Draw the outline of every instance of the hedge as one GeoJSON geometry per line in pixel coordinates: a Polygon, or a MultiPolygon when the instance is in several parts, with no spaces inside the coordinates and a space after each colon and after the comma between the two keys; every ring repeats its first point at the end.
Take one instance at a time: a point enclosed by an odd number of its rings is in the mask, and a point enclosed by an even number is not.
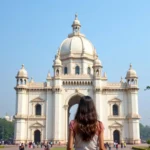
{"type": "Polygon", "coordinates": [[[133,145],[132,149],[135,150],[150,150],[150,148],[146,147],[134,147],[133,145]]]}

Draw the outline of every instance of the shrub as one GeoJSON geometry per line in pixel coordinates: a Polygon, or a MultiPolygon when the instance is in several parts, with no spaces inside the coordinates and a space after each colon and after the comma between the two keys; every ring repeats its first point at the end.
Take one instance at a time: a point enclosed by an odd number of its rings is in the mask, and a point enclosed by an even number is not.
{"type": "Polygon", "coordinates": [[[149,148],[143,147],[134,147],[133,145],[132,149],[135,150],[147,150],[149,148]]]}

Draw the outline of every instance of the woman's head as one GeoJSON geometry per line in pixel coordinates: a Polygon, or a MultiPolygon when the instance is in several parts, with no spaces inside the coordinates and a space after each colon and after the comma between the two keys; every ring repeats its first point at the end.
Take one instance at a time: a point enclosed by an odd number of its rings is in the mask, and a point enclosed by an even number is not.
{"type": "Polygon", "coordinates": [[[88,141],[92,139],[96,132],[97,128],[96,123],[97,125],[97,118],[98,120],[96,109],[93,101],[91,97],[87,96],[82,96],[84,97],[81,97],[77,111],[75,117],[76,122],[77,120],[77,135],[78,133],[81,137],[83,141],[88,141]]]}

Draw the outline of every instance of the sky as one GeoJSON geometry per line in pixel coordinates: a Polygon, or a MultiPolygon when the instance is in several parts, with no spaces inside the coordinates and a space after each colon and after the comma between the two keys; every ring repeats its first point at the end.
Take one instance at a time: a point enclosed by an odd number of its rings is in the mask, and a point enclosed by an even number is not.
{"type": "Polygon", "coordinates": [[[60,1],[44,0],[0,0],[0,69],[1,67],[0,76],[0,117],[3,117],[7,113],[10,115],[14,115],[15,109],[16,94],[14,88],[16,84],[15,76],[23,63],[28,73],[29,78],[33,77],[35,82],[45,82],[47,74],[49,70],[53,75],[53,68],[52,68],[54,57],[61,43],[72,31],[71,26],[76,12],[81,24],[81,32],[92,42],[96,49],[103,66],[103,71],[107,72],[108,82],[119,82],[121,77],[125,78],[130,62],[136,71],[139,78],[139,113],[141,116],[140,122],[146,125],[150,125],[150,91],[144,91],[145,87],[150,84],[150,8],[150,1],[148,0],[140,1],[142,0],[94,0],[96,1],[78,0],[74,1],[66,0],[60,1]]]}

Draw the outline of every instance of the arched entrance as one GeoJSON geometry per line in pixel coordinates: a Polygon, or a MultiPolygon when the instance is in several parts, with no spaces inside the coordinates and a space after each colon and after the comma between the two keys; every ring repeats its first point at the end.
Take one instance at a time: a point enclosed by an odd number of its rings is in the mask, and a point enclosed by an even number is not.
{"type": "Polygon", "coordinates": [[[39,130],[35,130],[34,133],[34,142],[36,143],[40,143],[41,141],[41,132],[39,130]]]}
{"type": "Polygon", "coordinates": [[[117,130],[116,129],[113,133],[113,137],[115,143],[116,141],[119,145],[120,143],[120,132],[117,130]]]}
{"type": "MultiPolygon", "coordinates": [[[[80,95],[76,95],[74,96],[69,100],[68,105],[68,123],[69,125],[69,120],[71,113],[70,111],[71,107],[77,104],[79,104],[79,102],[81,98],[81,96],[80,95]]],[[[76,109],[73,110],[75,111],[74,114],[76,113],[76,109]]],[[[71,117],[74,119],[74,116],[71,117]]]]}

